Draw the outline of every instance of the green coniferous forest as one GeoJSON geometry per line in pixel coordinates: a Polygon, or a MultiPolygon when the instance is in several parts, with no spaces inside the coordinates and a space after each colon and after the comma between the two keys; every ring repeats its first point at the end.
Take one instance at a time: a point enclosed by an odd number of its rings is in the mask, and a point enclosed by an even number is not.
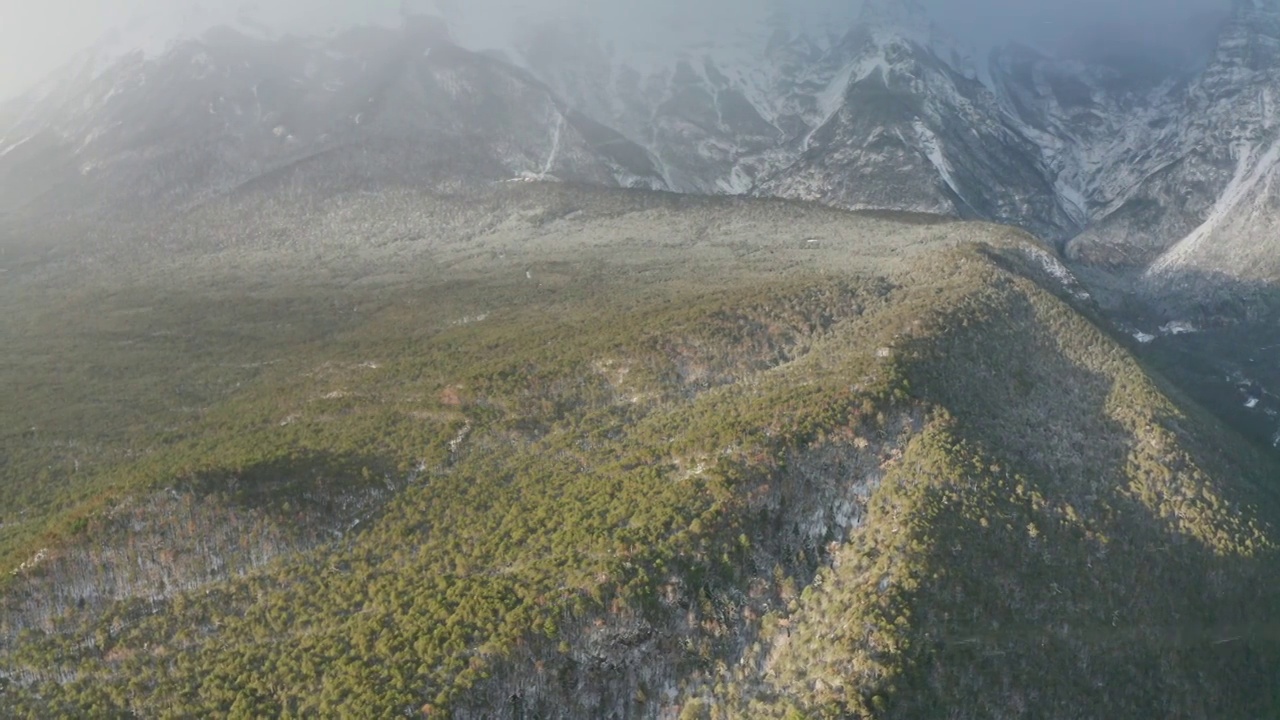
{"type": "Polygon", "coordinates": [[[1013,229],[904,215],[852,214],[792,204],[517,185],[460,197],[410,192],[344,199],[325,213],[256,206],[253,239],[228,230],[246,207],[215,202],[148,236],[166,249],[7,246],[0,347],[0,717],[906,718],[1273,717],[1280,713],[1280,466],[1139,362],[1049,251],[1013,229]]]}

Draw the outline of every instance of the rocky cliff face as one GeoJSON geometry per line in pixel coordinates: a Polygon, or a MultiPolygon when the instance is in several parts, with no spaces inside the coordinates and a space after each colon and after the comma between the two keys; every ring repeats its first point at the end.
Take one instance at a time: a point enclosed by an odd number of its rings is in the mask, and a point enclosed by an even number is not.
{"type": "Polygon", "coordinates": [[[956,57],[945,61],[937,51],[906,35],[873,26],[848,34],[802,83],[792,102],[810,111],[802,115],[807,130],[786,144],[755,187],[756,193],[812,200],[849,208],[888,207],[999,221],[1025,226],[1048,238],[1059,237],[1074,229],[1074,221],[1053,190],[1037,146],[1018,133],[989,90],[956,57]],[[822,88],[805,99],[801,92],[818,87],[822,88]]]}
{"type": "Polygon", "coordinates": [[[818,201],[844,208],[894,208],[1021,224],[1049,238],[1065,238],[1077,230],[1077,219],[1056,191],[1038,145],[1018,129],[993,92],[979,78],[978,64],[932,27],[918,4],[870,4],[850,31],[829,37],[792,33],[782,26],[773,28],[753,56],[750,37],[731,38],[726,50],[674,53],[665,62],[646,59],[649,74],[581,39],[548,31],[537,36],[523,56],[534,73],[598,119],[617,128],[660,158],[668,184],[681,191],[765,195],[818,201]]]}
{"type": "MultiPolygon", "coordinates": [[[[1280,47],[1280,12],[1272,2],[1237,2],[1206,65],[1190,68],[1055,60],[1023,46],[999,49],[987,60],[976,60],[931,26],[923,10],[913,4],[871,4],[850,32],[829,37],[775,29],[755,57],[737,50],[688,51],[632,67],[624,56],[598,51],[592,63],[557,63],[545,52],[529,63],[534,72],[603,122],[614,126],[663,160],[665,177],[676,190],[779,196],[819,201],[841,207],[906,209],[1014,223],[1066,246],[1072,259],[1147,278],[1137,286],[1164,293],[1176,278],[1205,273],[1254,278],[1275,275],[1265,238],[1274,225],[1268,205],[1271,172],[1277,158],[1274,106],[1280,47]]],[[[563,36],[554,44],[561,54],[575,42],[563,36]]]]}
{"type": "Polygon", "coordinates": [[[1139,172],[1087,232],[1072,242],[1069,250],[1077,259],[1117,264],[1145,271],[1148,280],[1161,284],[1182,275],[1220,272],[1235,276],[1274,275],[1264,240],[1275,222],[1270,206],[1271,181],[1280,152],[1274,103],[1280,80],[1280,11],[1270,3],[1240,2],[1221,36],[1218,47],[1205,70],[1183,87],[1173,87],[1161,101],[1157,129],[1134,166],[1139,172]]]}

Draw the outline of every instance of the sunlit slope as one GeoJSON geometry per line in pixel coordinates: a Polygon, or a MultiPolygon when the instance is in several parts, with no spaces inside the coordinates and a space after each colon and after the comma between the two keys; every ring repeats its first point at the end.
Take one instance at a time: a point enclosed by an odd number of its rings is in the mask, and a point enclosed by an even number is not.
{"type": "Polygon", "coordinates": [[[783,696],[807,714],[900,717],[1261,717],[1275,715],[1278,640],[1274,518],[1276,470],[1201,413],[1190,411],[1080,315],[1025,280],[985,267],[982,282],[947,307],[929,311],[922,327],[900,346],[911,393],[937,410],[933,421],[911,440],[871,502],[865,526],[854,532],[790,619],[794,629],[760,660],[765,680],[743,683],[761,694],[747,714],[762,713],[783,696]]]}
{"type": "Polygon", "coordinates": [[[3,557],[7,558],[0,640],[0,704],[21,716],[149,716],[718,717],[1265,716],[1276,713],[1276,466],[1153,378],[1091,321],[1089,300],[1051,257],[1014,230],[913,218],[857,216],[784,203],[680,198],[527,185],[464,197],[352,197],[316,214],[285,204],[245,212],[257,229],[238,238],[216,230],[246,199],[203,209],[163,240],[181,251],[104,266],[64,254],[23,268],[25,301],[5,321],[5,436],[3,557]],[[78,293],[54,304],[54,287],[76,283],[78,293]]]}

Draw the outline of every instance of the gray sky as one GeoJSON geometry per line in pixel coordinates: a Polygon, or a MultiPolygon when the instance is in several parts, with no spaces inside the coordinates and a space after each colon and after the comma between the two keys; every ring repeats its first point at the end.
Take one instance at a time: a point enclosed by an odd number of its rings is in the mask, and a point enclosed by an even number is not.
{"type": "MultiPolygon", "coordinates": [[[[324,33],[337,26],[366,21],[395,22],[402,0],[0,0],[0,98],[18,93],[95,44],[115,51],[140,47],[155,51],[176,37],[193,35],[208,27],[249,19],[279,30],[289,29],[302,34],[324,33]]],[[[1230,0],[925,0],[942,24],[962,40],[983,44],[1019,39],[1049,50],[1134,46],[1181,47],[1197,41],[1193,29],[1206,27],[1205,12],[1222,12],[1230,0]]],[[[422,10],[437,4],[463,13],[470,21],[461,36],[473,44],[501,44],[498,28],[531,14],[587,12],[607,15],[616,33],[638,28],[665,35],[673,32],[713,34],[724,17],[740,23],[779,4],[811,18],[850,16],[858,0],[410,0],[422,10]]]]}

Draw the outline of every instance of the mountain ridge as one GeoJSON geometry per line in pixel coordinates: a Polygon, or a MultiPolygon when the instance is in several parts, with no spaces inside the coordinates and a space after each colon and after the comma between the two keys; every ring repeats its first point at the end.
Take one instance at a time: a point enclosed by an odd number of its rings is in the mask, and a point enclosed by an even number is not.
{"type": "Polygon", "coordinates": [[[13,570],[0,578],[0,699],[18,715],[330,715],[736,717],[861,714],[877,717],[1024,712],[1059,718],[1120,707],[1135,714],[1197,713],[1208,702],[1233,714],[1266,715],[1279,648],[1264,631],[1275,606],[1274,460],[1214,420],[1134,359],[1066,266],[1028,234],[1007,227],[908,215],[853,213],[784,200],[706,197],[550,183],[495,183],[443,193],[423,188],[346,195],[320,203],[258,189],[186,215],[186,240],[168,252],[113,257],[95,272],[55,265],[34,288],[5,284],[4,347],[6,477],[26,477],[0,520],[0,549],[13,570]]]}
{"type": "Polygon", "coordinates": [[[642,73],[589,35],[555,27],[504,54],[463,49],[437,20],[269,42],[227,30],[75,80],[27,108],[0,107],[0,298],[0,491],[0,705],[18,717],[327,716],[715,718],[1085,716],[1267,717],[1277,713],[1280,505],[1278,369],[1271,369],[1280,296],[1269,282],[1268,208],[1275,160],[1269,97],[1280,53],[1280,12],[1244,2],[1202,72],[1144,77],[1006,48],[985,69],[932,31],[895,29],[901,19],[819,37],[769,26],[769,54],[738,65],[742,45],[665,57],[642,73]]]}

